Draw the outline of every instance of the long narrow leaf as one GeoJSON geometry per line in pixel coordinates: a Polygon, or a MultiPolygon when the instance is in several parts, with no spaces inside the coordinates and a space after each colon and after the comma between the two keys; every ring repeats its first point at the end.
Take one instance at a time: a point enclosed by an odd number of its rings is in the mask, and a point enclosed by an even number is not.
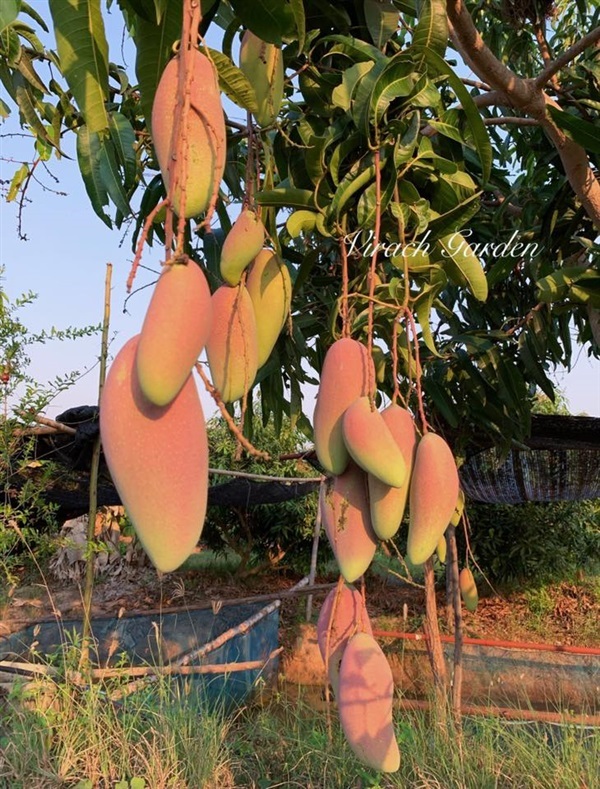
{"type": "Polygon", "coordinates": [[[444,75],[457,97],[469,124],[482,169],[482,181],[487,181],[490,176],[493,156],[489,136],[480,113],[471,96],[459,77],[440,55],[433,50],[426,50],[424,54],[428,65],[435,74],[444,75]]]}
{"type": "Polygon", "coordinates": [[[88,127],[91,132],[100,132],[108,127],[108,117],[105,104],[108,94],[108,48],[100,4],[100,0],[49,0],[50,9],[53,20],[61,68],[88,127]]]}
{"type": "Polygon", "coordinates": [[[100,148],[100,139],[97,132],[91,132],[88,127],[84,125],[77,132],[77,157],[80,171],[82,175],[86,191],[95,212],[109,228],[113,227],[109,216],[104,212],[103,207],[108,204],[108,194],[101,176],[98,157],[100,148]]]}

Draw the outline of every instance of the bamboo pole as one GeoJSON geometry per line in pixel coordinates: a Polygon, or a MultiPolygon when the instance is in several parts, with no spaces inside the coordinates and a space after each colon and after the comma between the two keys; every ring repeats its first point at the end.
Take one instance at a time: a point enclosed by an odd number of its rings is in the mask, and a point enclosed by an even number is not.
{"type": "MultiPolygon", "coordinates": [[[[86,571],[83,601],[82,647],[79,667],[84,668],[89,664],[89,656],[91,629],[91,612],[93,591],[94,571],[94,554],[92,547],[94,535],[97,506],[97,488],[101,446],[101,440],[99,432],[94,442],[90,474],[89,503],[86,547],[87,551],[86,562],[86,571]]],[[[112,274],[112,263],[107,263],[106,268],[104,298],[104,309],[102,329],[98,393],[99,403],[106,375],[106,364],[108,349],[108,335],[110,319],[110,297],[112,274]]]]}
{"type": "Polygon", "coordinates": [[[452,708],[456,726],[460,726],[461,713],[463,669],[462,662],[463,632],[462,607],[459,583],[458,555],[457,550],[455,526],[449,524],[446,533],[448,561],[447,572],[451,580],[451,598],[454,617],[454,649],[452,691],[452,708]]]}
{"type": "MultiPolygon", "coordinates": [[[[308,580],[308,586],[310,587],[314,586],[314,582],[316,575],[317,562],[319,541],[322,523],[320,506],[318,506],[317,510],[311,554],[310,566],[308,580]]],[[[306,621],[310,622],[312,615],[313,596],[311,592],[307,599],[306,608],[306,621]]]]}
{"type": "Polygon", "coordinates": [[[435,581],[433,565],[433,561],[430,557],[424,564],[425,595],[426,613],[425,629],[427,640],[427,647],[433,675],[436,697],[439,703],[440,713],[445,707],[446,702],[445,696],[447,681],[446,665],[440,637],[435,590],[435,581]]]}

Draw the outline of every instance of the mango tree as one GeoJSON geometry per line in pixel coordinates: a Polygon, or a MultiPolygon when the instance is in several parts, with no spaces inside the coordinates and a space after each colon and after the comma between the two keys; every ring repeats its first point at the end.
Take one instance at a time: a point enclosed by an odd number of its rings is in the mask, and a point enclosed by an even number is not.
{"type": "MultiPolygon", "coordinates": [[[[407,496],[410,500],[409,558],[424,564],[428,605],[428,633],[437,688],[444,689],[444,663],[438,638],[431,555],[450,520],[460,519],[457,468],[443,434],[458,456],[476,436],[505,447],[527,436],[535,390],[554,396],[548,369],[571,360],[572,334],[598,356],[600,294],[597,235],[600,228],[598,10],[579,2],[401,0],[117,0],[126,33],[136,45],[135,73],[127,74],[108,47],[100,0],[50,0],[48,22],[26,2],[8,0],[0,16],[0,75],[8,97],[2,111],[16,109],[35,140],[36,160],[16,171],[7,195],[13,200],[29,188],[35,163],[60,155],[63,136],[76,134],[78,163],[93,210],[106,225],[120,227],[133,216],[131,288],[147,242],[163,243],[165,266],[137,347],[129,344],[119,383],[133,392],[124,415],[121,396],[104,402],[105,448],[119,467],[119,437],[127,424],[138,425],[137,447],[151,447],[151,431],[178,397],[205,343],[210,369],[195,365],[247,452],[259,452],[235,422],[251,425],[253,394],[259,392],[263,417],[280,425],[284,414],[310,438],[314,434],[303,403],[303,384],[322,380],[313,424],[317,455],[330,478],[321,491],[321,515],[347,583],[359,580],[376,548],[372,505],[390,493],[398,525],[407,496]],[[189,338],[198,307],[185,299],[187,268],[202,271],[200,310],[211,322],[189,338]],[[150,384],[171,330],[176,368],[167,383],[150,384]],[[46,49],[35,32],[52,25],[57,48],[46,49]],[[397,410],[409,415],[410,429],[394,433],[397,410]]],[[[371,766],[393,771],[398,757],[390,728],[390,681],[361,613],[353,618],[339,672],[339,698],[343,727],[356,752],[371,766]],[[369,708],[364,732],[351,709],[381,694],[387,701],[369,708]],[[379,685],[356,669],[362,662],[378,667],[379,685]]],[[[133,510],[148,508],[148,494],[206,484],[206,457],[190,478],[175,464],[154,465],[162,485],[141,485],[132,460],[115,470],[133,510]]],[[[172,570],[199,537],[197,532],[163,546],[140,513],[137,526],[159,569],[172,570]]],[[[341,584],[328,608],[327,641],[342,631],[344,593],[341,584]]],[[[460,583],[451,528],[450,553],[456,600],[460,583]]],[[[170,434],[175,453],[178,433],[192,440],[182,420],[170,434]]]]}

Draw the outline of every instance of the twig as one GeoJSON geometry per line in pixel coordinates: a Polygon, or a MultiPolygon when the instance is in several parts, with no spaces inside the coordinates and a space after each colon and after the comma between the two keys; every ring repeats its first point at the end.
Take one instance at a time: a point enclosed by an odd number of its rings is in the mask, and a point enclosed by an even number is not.
{"type": "Polygon", "coordinates": [[[218,407],[230,430],[238,441],[249,454],[267,461],[271,460],[270,455],[266,452],[256,449],[248,439],[243,434],[228,411],[217,389],[210,381],[199,363],[196,363],[195,367],[203,382],[208,393],[212,396],[214,401],[218,407]]]}
{"type": "Polygon", "coordinates": [[[534,118],[530,118],[514,116],[500,116],[502,117],[483,118],[484,125],[493,125],[516,124],[524,126],[528,125],[531,126],[539,126],[540,122],[534,118]]]}
{"type": "MultiPolygon", "coordinates": [[[[233,662],[218,664],[207,664],[196,666],[182,666],[169,664],[162,666],[135,666],[119,668],[104,668],[92,669],[89,675],[92,679],[104,679],[131,676],[136,677],[214,674],[232,673],[262,668],[283,651],[283,647],[278,647],[269,654],[266,659],[240,662],[233,662]]],[[[78,672],[74,672],[68,677],[77,682],[82,677],[78,672]]]]}
{"type": "Polygon", "coordinates": [[[287,483],[298,483],[322,481],[327,477],[323,475],[316,477],[294,477],[272,476],[268,475],[211,468],[209,467],[208,472],[211,474],[241,478],[287,483]]]}
{"type": "Polygon", "coordinates": [[[534,85],[538,88],[543,88],[546,83],[562,68],[592,45],[600,40],[600,25],[591,31],[570,47],[566,51],[547,66],[538,76],[534,81],[534,85]]]}
{"type": "Polygon", "coordinates": [[[56,431],[70,435],[74,435],[78,432],[76,429],[39,414],[33,417],[34,421],[41,425],[43,425],[52,428],[56,431]]]}

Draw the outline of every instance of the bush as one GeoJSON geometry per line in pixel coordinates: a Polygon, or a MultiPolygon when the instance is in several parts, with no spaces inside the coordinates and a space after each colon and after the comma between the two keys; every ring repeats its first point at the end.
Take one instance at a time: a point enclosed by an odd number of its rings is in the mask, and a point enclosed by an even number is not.
{"type": "MultiPolygon", "coordinates": [[[[286,565],[302,571],[308,568],[317,508],[318,493],[314,492],[306,496],[281,503],[252,506],[209,507],[202,537],[203,542],[216,552],[234,551],[241,557],[241,572],[256,572],[275,565],[286,565]]],[[[270,454],[272,461],[266,461],[243,452],[238,459],[236,440],[222,418],[214,418],[207,422],[211,467],[250,473],[282,477],[315,477],[319,474],[303,459],[278,459],[283,455],[298,453],[303,448],[304,436],[284,417],[282,427],[278,435],[271,418],[264,426],[258,415],[253,422],[252,440],[256,447],[270,454]]],[[[211,484],[230,482],[230,477],[215,475],[211,478],[211,484]]]]}
{"type": "MultiPolygon", "coordinates": [[[[521,584],[530,586],[550,581],[563,580],[573,576],[577,570],[587,567],[591,569],[600,556],[600,500],[577,502],[529,503],[515,505],[469,504],[468,513],[471,527],[470,542],[478,563],[491,579],[503,582],[517,581],[521,584]]],[[[459,539],[463,539],[458,529],[459,539]]]]}

